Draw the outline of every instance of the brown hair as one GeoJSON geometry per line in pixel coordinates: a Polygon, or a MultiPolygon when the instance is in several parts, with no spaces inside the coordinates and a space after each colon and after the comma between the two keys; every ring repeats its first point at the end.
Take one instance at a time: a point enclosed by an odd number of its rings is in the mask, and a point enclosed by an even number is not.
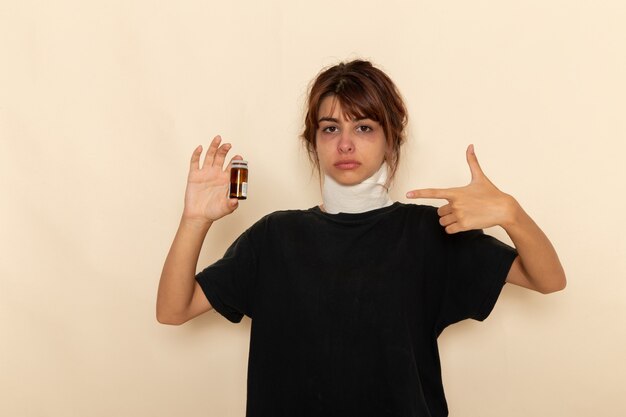
{"type": "Polygon", "coordinates": [[[316,150],[316,133],[319,126],[319,109],[321,101],[326,97],[334,96],[340,104],[347,118],[351,119],[368,118],[380,123],[384,131],[388,147],[388,151],[385,158],[390,168],[390,181],[395,176],[400,158],[400,149],[406,138],[405,129],[408,119],[406,108],[400,94],[391,79],[381,70],[373,66],[370,62],[361,60],[355,60],[345,63],[341,63],[321,71],[312,83],[308,96],[307,111],[305,119],[305,128],[301,136],[304,141],[309,157],[319,171],[319,163],[316,150]]]}

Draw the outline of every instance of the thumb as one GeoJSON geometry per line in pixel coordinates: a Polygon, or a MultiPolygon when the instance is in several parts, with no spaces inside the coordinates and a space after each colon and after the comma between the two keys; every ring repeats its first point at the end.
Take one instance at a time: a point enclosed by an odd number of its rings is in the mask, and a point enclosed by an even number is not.
{"type": "Polygon", "coordinates": [[[470,144],[466,151],[466,158],[470,169],[472,181],[484,177],[484,173],[481,168],[474,150],[474,145],[470,144]]]}
{"type": "Polygon", "coordinates": [[[238,208],[239,204],[239,200],[235,198],[229,198],[226,203],[226,210],[227,210],[229,214],[236,210],[238,208]]]}

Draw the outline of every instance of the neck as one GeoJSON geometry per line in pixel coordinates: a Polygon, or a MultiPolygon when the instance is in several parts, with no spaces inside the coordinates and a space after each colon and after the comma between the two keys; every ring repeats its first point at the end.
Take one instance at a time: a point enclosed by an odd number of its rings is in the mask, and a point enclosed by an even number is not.
{"type": "Polygon", "coordinates": [[[384,162],[376,173],[359,184],[351,185],[342,185],[338,183],[328,175],[324,175],[324,182],[322,191],[323,205],[326,212],[331,214],[344,213],[360,213],[386,207],[393,203],[388,194],[387,182],[388,176],[388,166],[384,162]]]}

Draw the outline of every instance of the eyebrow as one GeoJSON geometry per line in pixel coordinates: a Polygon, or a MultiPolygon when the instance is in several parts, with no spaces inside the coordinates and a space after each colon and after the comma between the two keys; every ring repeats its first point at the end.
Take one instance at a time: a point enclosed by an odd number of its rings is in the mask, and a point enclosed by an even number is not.
{"type": "MultiPolygon", "coordinates": [[[[323,121],[326,121],[335,123],[339,123],[338,119],[330,117],[322,117],[318,120],[318,124],[319,123],[323,121]]],[[[368,117],[362,117],[360,118],[354,119],[351,121],[357,122],[369,119],[368,117]]]]}

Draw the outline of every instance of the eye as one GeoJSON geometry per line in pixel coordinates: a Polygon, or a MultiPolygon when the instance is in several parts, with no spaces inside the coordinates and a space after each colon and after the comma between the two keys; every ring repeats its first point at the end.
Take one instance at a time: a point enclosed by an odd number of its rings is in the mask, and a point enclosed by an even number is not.
{"type": "Polygon", "coordinates": [[[370,126],[364,125],[362,125],[357,127],[357,131],[362,132],[369,132],[373,130],[370,126]]]}
{"type": "Polygon", "coordinates": [[[322,127],[322,131],[326,133],[334,133],[338,130],[336,126],[328,126],[323,128],[322,127]]]}

